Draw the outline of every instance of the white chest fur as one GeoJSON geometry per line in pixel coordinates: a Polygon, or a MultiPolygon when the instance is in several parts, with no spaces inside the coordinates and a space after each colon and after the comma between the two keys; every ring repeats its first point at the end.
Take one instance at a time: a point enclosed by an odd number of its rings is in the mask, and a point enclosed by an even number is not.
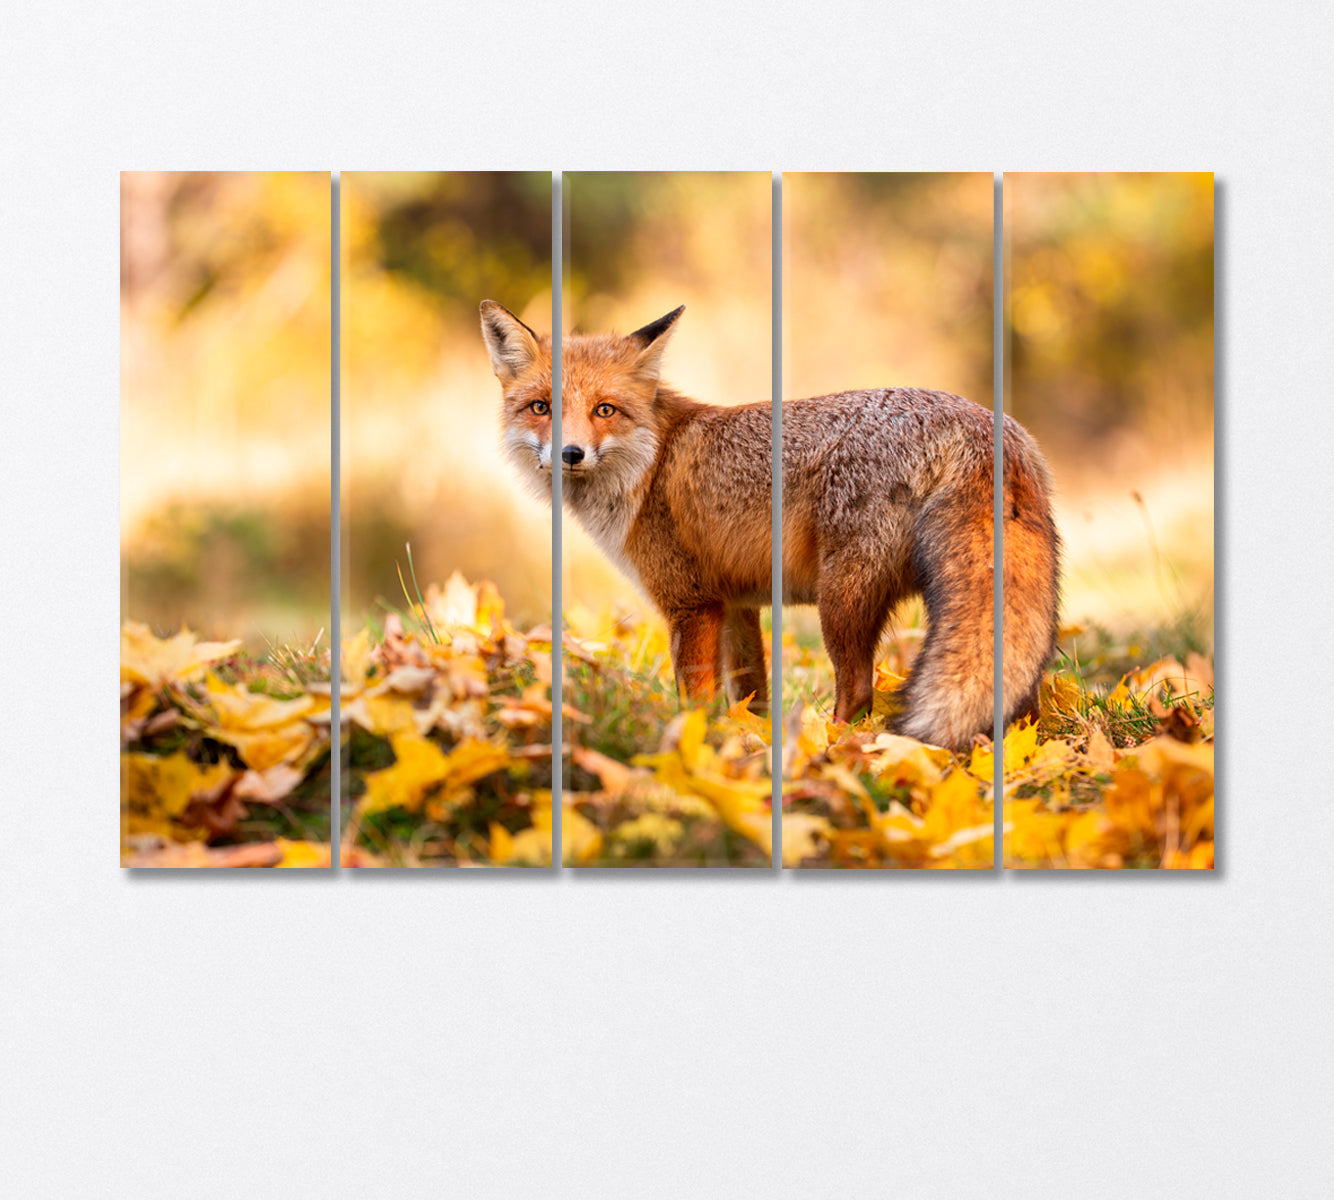
{"type": "Polygon", "coordinates": [[[643,591],[638,571],[626,552],[628,538],[643,502],[647,479],[658,449],[656,440],[649,431],[640,429],[633,436],[604,442],[586,468],[577,472],[567,472],[563,479],[563,493],[567,507],[609,560],[643,591]]]}

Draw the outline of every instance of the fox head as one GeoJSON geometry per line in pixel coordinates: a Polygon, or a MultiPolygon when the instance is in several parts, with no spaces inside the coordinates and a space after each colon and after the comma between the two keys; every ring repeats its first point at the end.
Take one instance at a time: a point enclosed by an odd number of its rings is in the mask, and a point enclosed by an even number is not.
{"type": "MultiPolygon", "coordinates": [[[[626,336],[573,334],[562,341],[562,423],[559,453],[567,498],[573,500],[587,488],[622,488],[636,484],[654,460],[660,444],[655,408],[662,358],[672,328],[684,309],[684,305],[626,336]]],[[[504,307],[488,299],[481,304],[482,330],[494,372],[502,384],[504,444],[508,457],[549,498],[549,474],[553,466],[551,338],[537,335],[504,307]]]]}

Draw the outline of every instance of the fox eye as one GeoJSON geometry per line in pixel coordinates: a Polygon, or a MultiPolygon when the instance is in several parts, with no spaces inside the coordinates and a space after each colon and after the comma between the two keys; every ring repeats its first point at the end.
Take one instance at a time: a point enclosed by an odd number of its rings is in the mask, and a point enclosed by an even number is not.
{"type": "Polygon", "coordinates": [[[595,407],[594,411],[594,415],[603,418],[609,418],[615,414],[617,410],[613,405],[603,402],[595,407]]]}
{"type": "Polygon", "coordinates": [[[534,414],[539,416],[547,414],[550,410],[550,405],[547,401],[539,400],[531,403],[529,407],[534,414]]]}

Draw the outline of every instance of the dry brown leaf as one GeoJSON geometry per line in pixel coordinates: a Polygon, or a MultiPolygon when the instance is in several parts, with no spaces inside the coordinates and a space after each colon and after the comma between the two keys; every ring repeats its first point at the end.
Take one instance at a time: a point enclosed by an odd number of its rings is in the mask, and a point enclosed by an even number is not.
{"type": "Polygon", "coordinates": [[[1101,729],[1095,728],[1090,736],[1085,756],[1089,764],[1097,773],[1109,773],[1116,762],[1116,752],[1101,729]]]}
{"type": "Polygon", "coordinates": [[[302,780],[303,772],[289,765],[280,763],[261,771],[247,770],[236,783],[234,793],[238,798],[263,803],[274,804],[285,798],[302,780]]]}
{"type": "Polygon", "coordinates": [[[592,749],[581,747],[575,747],[572,753],[573,763],[599,778],[604,790],[611,792],[618,792],[623,790],[637,774],[643,774],[592,749]]]}

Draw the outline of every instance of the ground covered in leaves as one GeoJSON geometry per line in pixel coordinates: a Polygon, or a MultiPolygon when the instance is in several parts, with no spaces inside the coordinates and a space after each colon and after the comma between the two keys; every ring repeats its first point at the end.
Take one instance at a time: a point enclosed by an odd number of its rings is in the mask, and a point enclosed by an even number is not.
{"type": "Polygon", "coordinates": [[[785,864],[803,867],[862,868],[992,869],[994,856],[993,753],[988,741],[963,756],[888,732],[885,726],[896,710],[895,694],[921,641],[919,629],[896,632],[876,668],[874,709],[862,721],[849,725],[832,721],[833,673],[816,641],[798,639],[789,631],[783,639],[784,704],[787,713],[783,747],[783,835],[785,864]]]}
{"type": "Polygon", "coordinates": [[[563,715],[566,740],[565,818],[579,833],[574,865],[667,867],[680,866],[770,867],[772,862],[771,743],[769,722],[752,714],[744,703],[682,711],[675,695],[666,630],[660,622],[600,617],[578,610],[566,614],[563,715]]]}
{"type": "Polygon", "coordinates": [[[1004,747],[1005,865],[1011,867],[1104,868],[1212,868],[1214,864],[1214,680],[1212,659],[1196,647],[1202,641],[1188,629],[1117,640],[1098,628],[1065,630],[1061,665],[1043,684],[1040,722],[1011,729],[1004,747]]]}
{"type": "MultiPolygon", "coordinates": [[[[1002,741],[1004,865],[1016,868],[1209,868],[1214,860],[1213,675],[1211,659],[1195,648],[1202,640],[1189,627],[1119,640],[1101,629],[1074,627],[1063,631],[1061,660],[1043,683],[1040,720],[1016,722],[1002,741]]],[[[909,671],[921,632],[910,628],[897,632],[877,669],[875,710],[857,725],[841,726],[825,719],[833,685],[827,661],[814,647],[785,638],[784,670],[789,718],[784,744],[784,860],[804,866],[962,868],[993,865],[995,746],[983,739],[965,756],[885,733],[885,723],[895,710],[894,693],[909,671]]]]}
{"type": "Polygon", "coordinates": [[[330,865],[330,692],[328,652],[276,649],[260,660],[241,652],[241,642],[201,642],[188,629],[163,639],[141,624],[126,621],[121,636],[121,845],[123,865],[134,867],[317,867],[330,865]]]}
{"type": "MultiPolygon", "coordinates": [[[[549,866],[552,861],[552,629],[515,629],[495,588],[454,577],[405,612],[347,639],[341,653],[342,864],[350,866],[549,866]]],[[[277,650],[261,660],[242,655],[239,644],[199,642],[188,630],[165,640],[128,621],[122,632],[122,861],[129,866],[329,866],[330,681],[328,652],[277,650]]],[[[1064,660],[1043,687],[1041,721],[1013,726],[1003,742],[1004,855],[1011,867],[1208,867],[1213,865],[1213,695],[1211,662],[1195,650],[1133,666],[1151,645],[1119,644],[1099,631],[1070,630],[1064,660]]],[[[771,723],[738,704],[679,710],[662,624],[575,612],[567,614],[564,647],[562,862],[569,866],[771,866],[771,723]]],[[[785,635],[781,860],[788,867],[990,869],[993,865],[995,747],[984,739],[962,756],[892,734],[884,728],[916,647],[912,630],[894,640],[877,670],[875,710],[852,727],[827,719],[833,680],[819,647],[785,635]]]]}
{"type": "Polygon", "coordinates": [[[341,708],[345,750],[342,796],[344,864],[406,867],[513,865],[548,866],[552,860],[552,632],[549,624],[519,632],[506,618],[502,599],[491,584],[470,585],[456,574],[443,588],[431,587],[405,618],[391,613],[378,636],[366,628],[344,645],[341,708]]]}

